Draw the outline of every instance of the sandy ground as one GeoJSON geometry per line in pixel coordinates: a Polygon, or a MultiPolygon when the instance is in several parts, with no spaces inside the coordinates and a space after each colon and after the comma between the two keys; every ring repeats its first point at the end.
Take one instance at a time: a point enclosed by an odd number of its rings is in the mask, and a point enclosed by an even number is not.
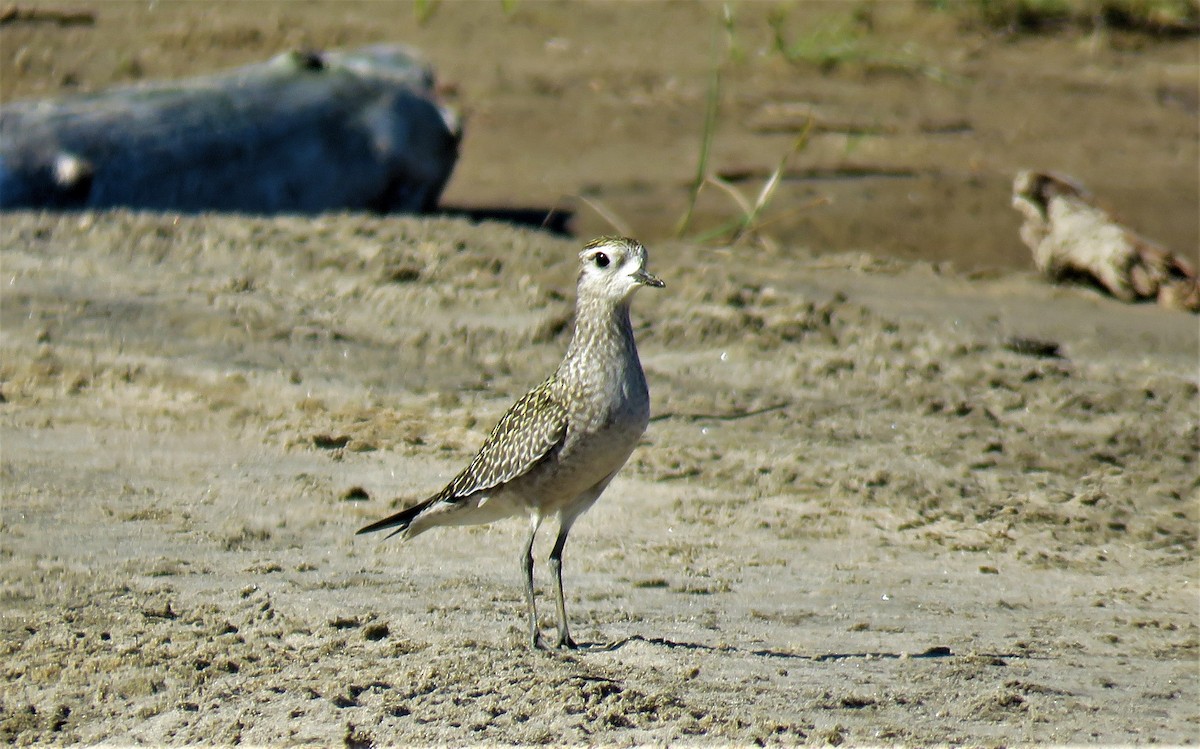
{"type": "MultiPolygon", "coordinates": [[[[471,15],[451,3],[421,28],[407,11],[373,27],[365,4],[230,5],[189,27],[202,4],[102,5],[95,27],[4,27],[0,87],[7,98],[261,59],[280,42],[338,45],[401,37],[425,46],[475,108],[474,131],[447,199],[462,206],[545,204],[595,183],[651,246],[651,268],[669,287],[639,294],[633,313],[656,414],[643,443],[598,505],[574,527],[565,562],[568,606],[581,653],[538,653],[525,650],[518,556],[524,522],[434,531],[405,546],[352,532],[405,500],[432,493],[468,459],[506,406],[556,365],[569,338],[576,240],[463,219],[6,214],[0,220],[0,738],[5,743],[229,744],[760,743],[1200,743],[1197,318],[1045,284],[1032,274],[1006,199],[1010,165],[1062,168],[1114,199],[1135,226],[1185,252],[1196,248],[1195,42],[1078,38],[999,40],[934,23],[927,33],[973,50],[955,69],[978,77],[962,87],[866,70],[802,71],[769,59],[732,70],[729,97],[750,108],[802,88],[880,105],[863,118],[908,111],[907,133],[933,100],[971,120],[951,152],[914,136],[887,154],[922,164],[919,178],[802,180],[779,210],[817,194],[837,200],[776,224],[778,249],[663,240],[682,203],[699,133],[712,7],[656,4],[648,17],[522,2],[514,14],[471,15]],[[557,101],[559,118],[584,106],[592,129],[547,135],[540,150],[515,137],[551,133],[543,106],[557,101]],[[1039,55],[1057,56],[1036,80],[1059,86],[1037,102],[1012,99],[1039,55]],[[668,29],[682,41],[636,67],[628,50],[668,29]],[[675,143],[633,136],[633,122],[678,123],[675,143]],[[483,56],[528,50],[482,71],[454,49],[467,42],[483,56]],[[1109,101],[1107,125],[1053,119],[1095,115],[1109,101]],[[589,85],[592,64],[621,95],[589,85]],[[978,150],[982,168],[944,168],[978,150]],[[594,21],[605,14],[625,20],[606,32],[594,21]],[[1061,155],[1057,164],[1027,163],[1037,153],[1061,155]],[[918,208],[888,187],[901,180],[918,208]],[[29,38],[23,64],[12,40],[29,38]]],[[[719,166],[773,167],[780,145],[731,116],[719,166]]],[[[881,39],[908,27],[879,20],[881,39]]],[[[604,229],[581,211],[581,233],[604,229]]]]}
{"type": "Polygon", "coordinates": [[[1196,742],[1198,705],[1196,596],[1197,446],[1194,317],[1047,287],[1026,273],[975,282],[915,264],[827,256],[661,245],[650,260],[669,288],[640,295],[634,312],[657,417],[628,468],[573,533],[565,570],[576,637],[618,647],[569,655],[530,653],[523,646],[518,557],[522,522],[432,532],[404,547],[351,533],[390,508],[392,496],[417,497],[437,489],[467,458],[508,403],[553,367],[567,342],[575,244],[492,224],[353,216],[270,220],[117,216],[8,216],[3,223],[3,699],[2,738],[17,742],[281,743],[540,742],[1196,742]],[[1013,335],[1057,341],[1064,358],[1037,358],[1005,347],[1013,335]]]}

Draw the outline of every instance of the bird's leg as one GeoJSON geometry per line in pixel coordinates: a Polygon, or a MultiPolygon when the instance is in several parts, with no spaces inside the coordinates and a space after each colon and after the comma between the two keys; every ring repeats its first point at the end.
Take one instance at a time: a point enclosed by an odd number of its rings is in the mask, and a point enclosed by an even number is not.
{"type": "Polygon", "coordinates": [[[522,561],[525,585],[525,591],[530,633],[530,646],[534,649],[546,649],[539,630],[534,593],[533,564],[532,550],[536,533],[540,525],[541,517],[539,513],[533,513],[529,536],[524,548],[524,555],[522,561]]]}
{"type": "Polygon", "coordinates": [[[562,578],[562,555],[568,533],[575,517],[564,517],[561,521],[559,532],[556,541],[549,557],[554,579],[558,622],[558,639],[556,644],[557,648],[577,649],[577,645],[570,635],[565,608],[562,578]]]}

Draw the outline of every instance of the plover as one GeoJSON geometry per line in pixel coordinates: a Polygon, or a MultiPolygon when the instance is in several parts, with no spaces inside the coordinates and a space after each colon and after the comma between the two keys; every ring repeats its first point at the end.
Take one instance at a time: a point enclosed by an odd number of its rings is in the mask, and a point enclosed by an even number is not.
{"type": "Polygon", "coordinates": [[[522,560],[531,647],[547,647],[539,628],[534,598],[532,544],[543,519],[557,514],[560,528],[549,558],[554,577],[558,648],[576,648],[569,632],[562,587],[562,553],[573,522],[594,503],[628,459],[647,426],[650,408],[648,389],[637,351],[630,319],[632,294],[642,286],[661,288],[665,284],[646,270],[646,250],[637,240],[621,237],[600,237],[581,250],[574,333],[562,363],[552,375],[517,401],[502,417],[472,461],[439,492],[409,508],[360,529],[358,534],[388,529],[408,540],[435,526],[482,524],[524,512],[530,519],[530,531],[523,548],[522,560]]]}

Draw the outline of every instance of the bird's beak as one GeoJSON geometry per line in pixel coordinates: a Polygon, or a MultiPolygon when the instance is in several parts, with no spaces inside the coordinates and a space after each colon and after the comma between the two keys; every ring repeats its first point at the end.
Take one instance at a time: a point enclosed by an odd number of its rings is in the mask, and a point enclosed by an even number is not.
{"type": "Polygon", "coordinates": [[[656,288],[661,288],[665,287],[665,283],[660,279],[644,270],[638,270],[632,277],[640,284],[656,288]]]}

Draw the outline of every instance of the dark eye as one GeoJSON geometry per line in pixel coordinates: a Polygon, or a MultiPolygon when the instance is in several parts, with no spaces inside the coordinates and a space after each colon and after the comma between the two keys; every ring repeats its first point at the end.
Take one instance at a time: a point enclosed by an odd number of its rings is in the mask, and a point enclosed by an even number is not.
{"type": "Polygon", "coordinates": [[[607,255],[601,252],[594,255],[594,261],[597,266],[603,268],[609,265],[610,261],[607,255]]]}

